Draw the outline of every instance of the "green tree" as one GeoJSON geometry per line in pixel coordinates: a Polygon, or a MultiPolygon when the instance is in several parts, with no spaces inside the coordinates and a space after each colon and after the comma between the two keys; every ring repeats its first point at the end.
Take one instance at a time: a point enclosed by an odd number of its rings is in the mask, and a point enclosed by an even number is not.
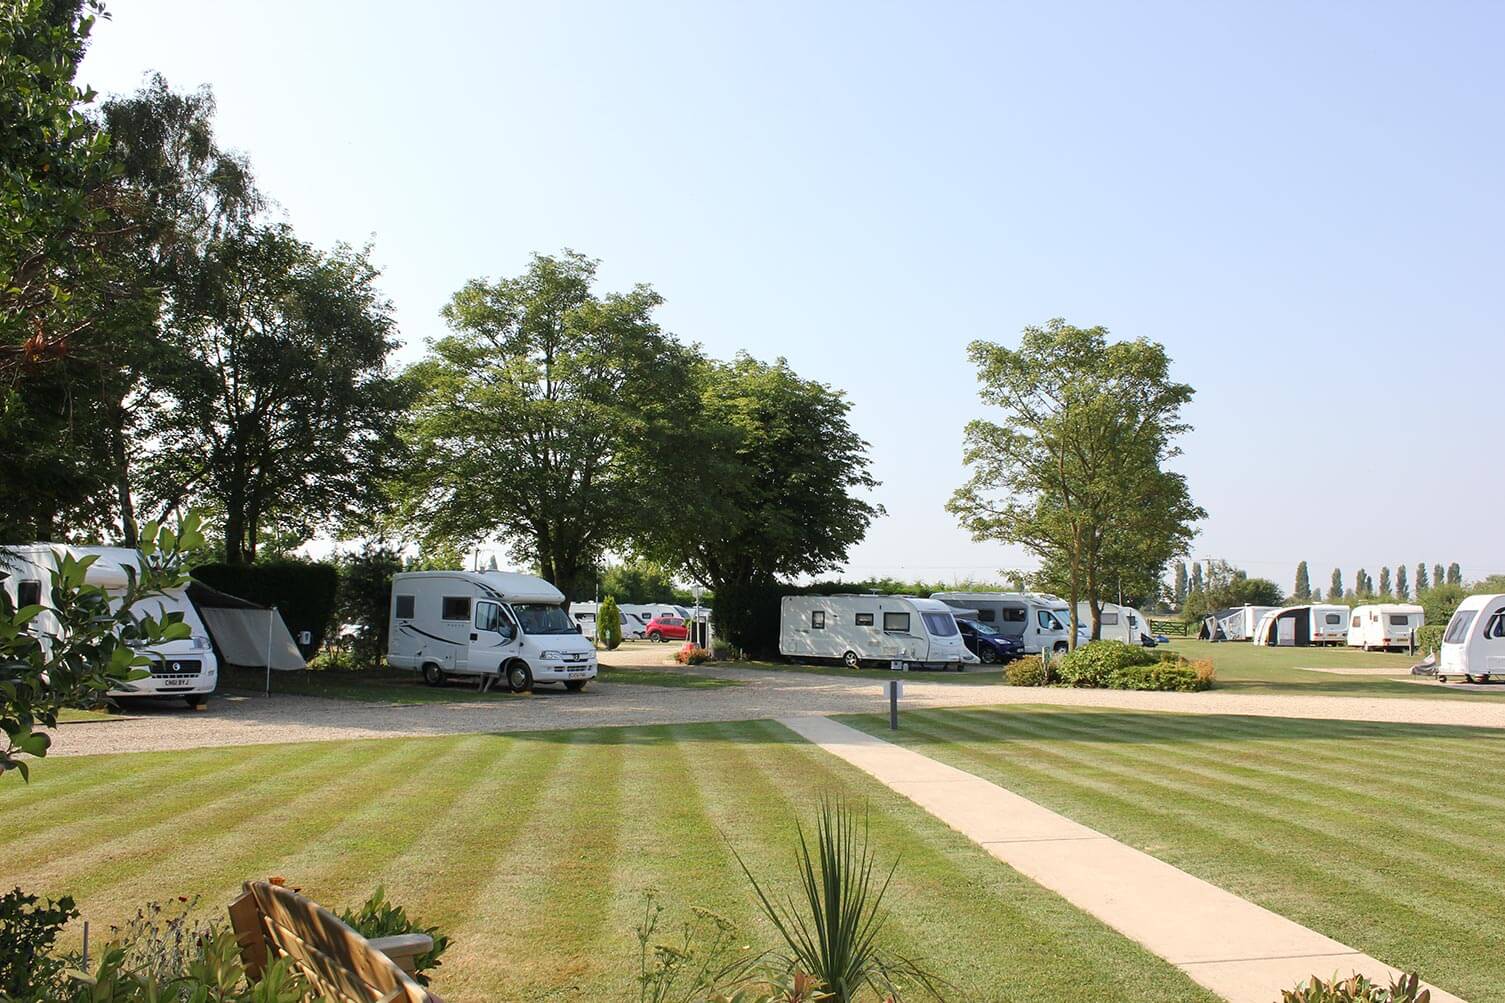
{"type": "Polygon", "coordinates": [[[170,405],[152,434],[161,447],[143,464],[148,498],[168,513],[193,498],[205,499],[223,513],[226,562],[254,562],[262,536],[283,533],[305,540],[322,526],[338,525],[381,503],[380,486],[398,466],[397,423],[407,401],[403,387],[386,373],[386,357],[396,344],[389,304],[378,293],[368,252],[341,246],[327,256],[297,239],[287,227],[255,224],[237,227],[210,242],[197,262],[187,295],[172,310],[179,361],[156,384],[170,405]]]}
{"type": "Polygon", "coordinates": [[[1203,591],[1205,587],[1204,574],[1202,566],[1200,562],[1193,562],[1192,566],[1189,591],[1203,591]]]}
{"type": "Polygon", "coordinates": [[[757,651],[770,648],[776,639],[779,578],[819,574],[840,565],[882,509],[859,496],[877,484],[869,472],[867,445],[849,424],[850,403],[842,392],[799,376],[781,358],[770,365],[741,353],[730,362],[705,361],[696,367],[698,410],[695,417],[696,492],[681,502],[680,517],[662,520],[639,533],[642,550],[714,592],[716,619],[724,637],[739,647],[757,651]]]}
{"type": "Polygon", "coordinates": [[[1367,597],[1372,594],[1372,590],[1369,584],[1369,577],[1365,569],[1361,568],[1356,572],[1354,590],[1356,595],[1360,597],[1367,597]]]}
{"type": "Polygon", "coordinates": [[[609,594],[601,602],[597,611],[597,644],[609,650],[615,650],[622,642],[621,615],[618,605],[614,597],[609,594]]]}
{"type": "Polygon", "coordinates": [[[682,437],[694,410],[693,353],[660,331],[652,316],[662,299],[647,285],[599,298],[592,290],[598,262],[568,250],[557,256],[536,255],[520,277],[468,281],[442,311],[452,333],[431,343],[429,355],[407,372],[417,397],[406,433],[416,456],[404,488],[408,517],[427,537],[467,544],[494,537],[509,540],[516,560],[533,565],[567,595],[576,595],[607,548],[624,544],[641,524],[674,521],[673,496],[687,493],[673,474],[684,452],[682,437]]]}
{"type": "Polygon", "coordinates": [[[339,580],[336,598],[337,623],[352,625],[355,629],[353,640],[353,655],[359,664],[379,665],[387,650],[393,576],[404,569],[400,550],[378,542],[369,542],[359,551],[342,557],[338,564],[339,580]]]}
{"type": "Polygon", "coordinates": [[[1432,582],[1434,586],[1440,586],[1446,583],[1446,574],[1442,564],[1438,563],[1433,566],[1432,582]]]}
{"type": "Polygon", "coordinates": [[[1184,605],[1189,587],[1189,579],[1187,566],[1185,561],[1177,561],[1174,568],[1174,579],[1173,592],[1175,605],[1178,609],[1184,605]]]}
{"type": "Polygon", "coordinates": [[[1446,577],[1446,584],[1461,586],[1463,583],[1462,578],[1461,567],[1457,562],[1453,562],[1448,567],[1446,577]]]}
{"type": "Polygon", "coordinates": [[[1299,602],[1310,602],[1312,593],[1307,562],[1303,560],[1297,566],[1293,593],[1292,598],[1299,602]]]}
{"type": "Polygon", "coordinates": [[[1397,597],[1404,600],[1410,598],[1410,590],[1409,586],[1406,565],[1399,564],[1396,569],[1395,593],[1397,597]]]}
{"type": "Polygon", "coordinates": [[[1379,595],[1388,596],[1392,594],[1391,589],[1391,569],[1387,566],[1383,566],[1380,573],[1378,592],[1379,595]]]}
{"type": "Polygon", "coordinates": [[[1192,523],[1206,514],[1192,503],[1183,477],[1163,469],[1162,463],[1177,453],[1173,440],[1188,428],[1179,415],[1193,389],[1169,379],[1170,361],[1162,347],[1145,340],[1109,343],[1105,328],[1078,329],[1058,319],[1025,330],[1017,350],[980,340],[969,346],[969,356],[978,369],[981,400],[1002,411],[1002,423],[974,419],[966,428],[964,458],[972,474],[946,506],[976,538],[1024,546],[1064,580],[1072,618],[1070,641],[1075,644],[1078,602],[1086,598],[1092,610],[1092,636],[1099,635],[1102,604],[1119,574],[1136,575],[1153,566],[1162,575],[1165,563],[1191,541],[1192,523]]]}
{"type": "Polygon", "coordinates": [[[1425,563],[1417,563],[1416,568],[1415,586],[1418,596],[1429,588],[1429,580],[1427,570],[1425,563]]]}
{"type": "Polygon", "coordinates": [[[1323,594],[1320,586],[1312,587],[1310,601],[1314,603],[1319,603],[1323,601],[1323,594]]]}
{"type": "Polygon", "coordinates": [[[676,592],[672,574],[660,564],[644,560],[634,560],[608,566],[600,575],[600,589],[603,594],[609,594],[620,601],[632,604],[659,603],[669,601],[676,592]]]}
{"type": "Polygon", "coordinates": [[[1344,592],[1343,576],[1340,568],[1334,568],[1331,575],[1328,591],[1328,595],[1329,601],[1338,602],[1343,598],[1344,592]]]}
{"type": "Polygon", "coordinates": [[[1459,605],[1469,593],[1460,585],[1448,583],[1435,585],[1417,597],[1418,604],[1422,606],[1426,623],[1433,625],[1444,625],[1449,621],[1459,605]]]}

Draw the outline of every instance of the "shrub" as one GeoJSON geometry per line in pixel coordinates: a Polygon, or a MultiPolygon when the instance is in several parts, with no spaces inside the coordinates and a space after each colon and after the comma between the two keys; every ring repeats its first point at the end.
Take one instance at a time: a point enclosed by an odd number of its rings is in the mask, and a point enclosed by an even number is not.
{"type": "Polygon", "coordinates": [[[597,610],[596,629],[597,633],[596,638],[597,644],[609,650],[615,650],[622,643],[621,620],[620,610],[614,597],[609,594],[600,604],[597,610]]]}
{"type": "Polygon", "coordinates": [[[736,648],[726,642],[714,641],[711,649],[713,661],[724,662],[740,660],[741,654],[736,648]]]}
{"type": "Polygon", "coordinates": [[[78,914],[72,898],[64,897],[56,901],[44,900],[17,889],[0,896],[0,998],[20,1003],[53,998],[64,984],[64,962],[49,953],[63,927],[78,914]]]}
{"type": "Polygon", "coordinates": [[[751,583],[726,585],[718,589],[713,600],[713,617],[718,631],[730,643],[756,656],[777,653],[782,595],[792,589],[772,580],[751,583]]]}
{"type": "Polygon", "coordinates": [[[1012,686],[1043,686],[1046,682],[1045,666],[1040,655],[1036,654],[1022,657],[1008,663],[1004,668],[1005,681],[1012,686]]]}
{"type": "Polygon", "coordinates": [[[1098,640],[1077,648],[1053,663],[1053,671],[1056,679],[1069,685],[1083,687],[1107,687],[1109,677],[1116,671],[1130,667],[1154,665],[1158,660],[1153,650],[1115,640],[1098,640]]]}
{"type": "Polygon", "coordinates": [[[1188,692],[1204,690],[1211,686],[1212,677],[1211,664],[1207,664],[1205,670],[1189,665],[1161,662],[1149,665],[1132,665],[1116,669],[1109,673],[1102,685],[1107,688],[1130,690],[1147,690],[1188,692]]]}
{"type": "Polygon", "coordinates": [[[1361,975],[1354,975],[1346,979],[1327,981],[1314,975],[1293,990],[1282,991],[1280,1003],[1430,1003],[1430,991],[1421,987],[1418,974],[1414,972],[1391,981],[1388,988],[1379,986],[1361,975]]]}
{"type": "Polygon", "coordinates": [[[379,665],[387,650],[393,575],[403,570],[401,552],[379,544],[368,544],[362,551],[343,558],[338,567],[339,576],[336,601],[336,612],[341,623],[355,625],[353,652],[356,662],[362,665],[379,665]]]}
{"type": "Polygon", "coordinates": [[[675,659],[679,664],[688,665],[696,665],[701,664],[711,659],[711,652],[705,648],[696,645],[692,643],[686,643],[676,652],[675,659]]]}
{"type": "Polygon", "coordinates": [[[193,568],[192,576],[213,588],[265,606],[276,606],[294,637],[304,630],[311,633],[311,644],[298,646],[306,659],[322,646],[334,612],[339,582],[338,572],[332,564],[291,560],[274,560],[250,565],[206,564],[193,568]]]}
{"type": "Polygon", "coordinates": [[[429,985],[426,972],[440,966],[440,957],[448,947],[449,938],[434,927],[425,927],[408,917],[403,907],[386,901],[383,887],[379,887],[357,910],[344,910],[338,917],[367,939],[415,933],[429,936],[433,942],[432,949],[414,958],[415,978],[420,984],[429,985]]]}
{"type": "Polygon", "coordinates": [[[1416,630],[1416,642],[1417,648],[1423,655],[1439,653],[1443,635],[1446,628],[1446,624],[1426,624],[1416,630]]]}

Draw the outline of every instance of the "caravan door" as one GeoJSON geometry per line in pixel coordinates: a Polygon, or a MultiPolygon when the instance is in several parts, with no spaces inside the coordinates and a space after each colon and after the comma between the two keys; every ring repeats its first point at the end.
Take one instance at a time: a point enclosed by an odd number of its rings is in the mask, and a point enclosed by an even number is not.
{"type": "Polygon", "coordinates": [[[1277,634],[1276,645],[1281,646],[1294,646],[1296,638],[1296,622],[1291,616],[1283,616],[1277,620],[1276,626],[1277,634]]]}

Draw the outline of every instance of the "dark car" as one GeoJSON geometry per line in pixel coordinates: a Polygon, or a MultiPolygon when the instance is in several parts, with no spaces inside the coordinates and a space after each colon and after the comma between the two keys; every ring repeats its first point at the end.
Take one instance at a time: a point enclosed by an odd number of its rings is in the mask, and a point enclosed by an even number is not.
{"type": "Polygon", "coordinates": [[[996,664],[1013,660],[1023,655],[1023,645],[1020,638],[1003,634],[991,625],[967,618],[957,617],[956,621],[966,648],[973,653],[985,664],[996,664]]]}

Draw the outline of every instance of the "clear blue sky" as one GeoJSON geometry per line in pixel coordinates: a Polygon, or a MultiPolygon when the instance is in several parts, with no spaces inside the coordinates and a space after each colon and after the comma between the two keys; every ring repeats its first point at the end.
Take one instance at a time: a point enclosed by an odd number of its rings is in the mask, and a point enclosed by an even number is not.
{"type": "Polygon", "coordinates": [[[1026,554],[968,540],[941,507],[962,478],[961,427],[981,412],[963,347],[977,337],[1011,342],[1023,326],[1056,316],[1162,342],[1197,395],[1180,465],[1208,514],[1195,553],[1224,557],[1289,587],[1295,561],[1306,558],[1324,588],[1331,568],[1460,561],[1469,577],[1505,570],[1500,449],[1505,135],[1500,128],[1505,7],[1488,4],[867,4],[179,2],[116,0],[81,74],[100,91],[130,90],[152,69],[180,88],[213,85],[221,139],[251,155],[262,184],[308,240],[372,240],[412,358],[442,329],[438,308],[468,276],[517,273],[531,252],[571,247],[600,258],[606,288],[650,281],[666,298],[663,325],[721,357],[745,349],[846,389],[873,455],[887,516],[853,552],[849,573],[953,578],[1032,564],[1026,554]]]}

